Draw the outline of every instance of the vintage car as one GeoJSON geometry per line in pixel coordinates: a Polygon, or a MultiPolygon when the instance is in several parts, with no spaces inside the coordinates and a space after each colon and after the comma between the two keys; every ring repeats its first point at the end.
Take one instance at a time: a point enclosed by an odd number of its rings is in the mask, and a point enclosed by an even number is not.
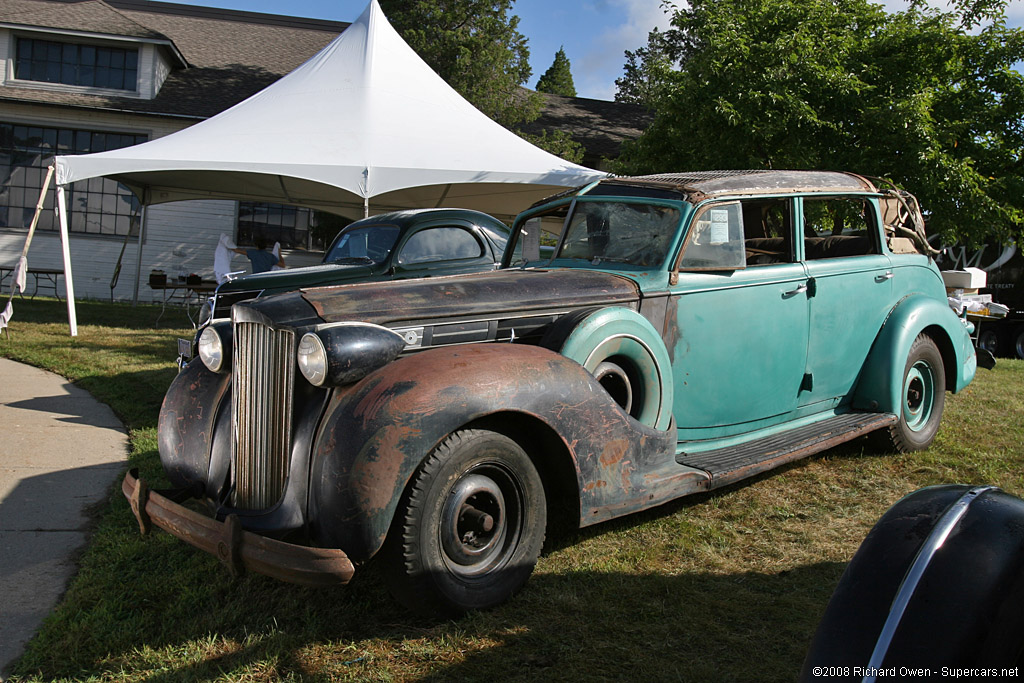
{"type": "Polygon", "coordinates": [[[325,253],[322,264],[248,275],[222,283],[209,301],[202,323],[215,318],[229,318],[232,305],[241,301],[302,288],[359,282],[423,277],[494,270],[499,263],[509,236],[509,228],[496,218],[481,212],[463,209],[423,209],[387,213],[369,217],[352,223],[339,232],[325,253]]]}
{"type": "Polygon", "coordinates": [[[246,569],[302,584],[347,583],[358,566],[377,556],[394,596],[415,610],[455,614],[501,604],[525,584],[540,554],[550,517],[586,526],[738,481],[871,432],[885,447],[905,452],[928,447],[939,427],[946,391],[961,391],[973,378],[977,362],[965,322],[948,308],[941,276],[926,251],[921,210],[910,194],[855,175],[835,172],[729,171],[609,179],[550,198],[517,217],[501,269],[490,273],[307,289],[235,304],[229,321],[216,321],[202,332],[199,355],[169,387],[159,418],[159,450],[175,495],[156,493],[130,472],[122,485],[144,530],[154,524],[219,557],[235,571],[246,569]],[[202,499],[211,512],[204,516],[175,502],[185,495],[202,499]]]}

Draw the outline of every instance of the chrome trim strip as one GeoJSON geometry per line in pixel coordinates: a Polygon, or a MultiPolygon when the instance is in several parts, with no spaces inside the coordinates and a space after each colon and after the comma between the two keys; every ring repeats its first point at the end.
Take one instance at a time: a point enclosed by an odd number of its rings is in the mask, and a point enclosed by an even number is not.
{"type": "MultiPolygon", "coordinates": [[[[867,666],[868,672],[880,672],[889,647],[908,604],[914,593],[919,582],[935,554],[942,546],[953,529],[967,511],[970,504],[985,492],[998,489],[994,486],[974,487],[963,494],[955,503],[951,505],[936,524],[919,549],[917,554],[907,571],[895,596],[886,621],[881,631],[867,666]]],[[[862,679],[862,683],[875,683],[876,677],[875,673],[871,673],[862,679]]]]}

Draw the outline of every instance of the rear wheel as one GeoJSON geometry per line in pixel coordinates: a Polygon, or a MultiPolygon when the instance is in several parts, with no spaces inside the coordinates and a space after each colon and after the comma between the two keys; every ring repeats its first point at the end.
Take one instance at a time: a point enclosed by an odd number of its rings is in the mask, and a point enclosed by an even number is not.
{"type": "Polygon", "coordinates": [[[909,452],[927,448],[936,436],[944,407],[945,389],[944,368],[941,355],[934,341],[926,335],[922,334],[915,339],[908,354],[903,375],[899,420],[882,433],[882,446],[900,452],[909,452]]]}
{"type": "Polygon", "coordinates": [[[391,593],[408,608],[421,613],[454,615],[501,604],[522,588],[532,572],[543,545],[546,522],[546,505],[542,481],[530,458],[516,442],[502,434],[481,430],[463,430],[448,437],[424,462],[414,475],[389,536],[385,569],[391,593]]]}
{"type": "Polygon", "coordinates": [[[980,332],[978,339],[978,347],[987,350],[993,355],[999,355],[1000,351],[999,336],[995,330],[985,329],[980,332]]]}
{"type": "Polygon", "coordinates": [[[1024,359],[1024,326],[1020,326],[1015,330],[1014,341],[1014,350],[1017,358],[1024,359]]]}

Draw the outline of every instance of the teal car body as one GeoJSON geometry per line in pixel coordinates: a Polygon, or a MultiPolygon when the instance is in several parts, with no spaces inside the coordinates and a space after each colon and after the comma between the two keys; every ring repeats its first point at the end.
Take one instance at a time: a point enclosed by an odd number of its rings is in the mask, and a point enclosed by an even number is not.
{"type": "Polygon", "coordinates": [[[541,551],[550,509],[583,527],[732,483],[867,434],[883,448],[907,452],[928,447],[939,428],[946,393],[961,391],[973,378],[977,360],[965,323],[949,309],[940,275],[928,253],[921,211],[912,195],[853,174],[803,171],[727,171],[609,179],[547,199],[518,216],[498,271],[302,289],[234,304],[230,320],[215,320],[199,336],[199,354],[170,386],[160,414],[159,437],[162,465],[176,490],[207,501],[213,518],[200,520],[129,474],[123,487],[144,527],[150,521],[240,567],[311,585],[348,581],[357,566],[378,555],[395,597],[418,611],[454,613],[497,605],[523,587],[541,551]]]}

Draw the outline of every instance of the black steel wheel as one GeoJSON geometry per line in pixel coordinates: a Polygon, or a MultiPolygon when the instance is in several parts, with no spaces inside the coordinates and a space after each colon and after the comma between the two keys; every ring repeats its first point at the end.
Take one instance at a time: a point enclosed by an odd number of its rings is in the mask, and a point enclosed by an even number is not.
{"type": "Polygon", "coordinates": [[[931,444],[937,434],[944,406],[945,390],[944,366],[940,352],[933,339],[922,333],[915,340],[908,354],[903,375],[899,419],[886,430],[878,432],[882,447],[904,453],[925,449],[931,444]]]}
{"type": "Polygon", "coordinates": [[[1018,326],[1014,332],[1014,338],[1013,336],[1014,344],[1013,349],[1017,358],[1024,359],[1024,326],[1018,326]]]}
{"type": "Polygon", "coordinates": [[[454,615],[500,605],[521,589],[531,574],[543,545],[546,523],[546,503],[541,478],[526,452],[512,439],[496,432],[468,429],[451,434],[420,466],[407,490],[388,538],[384,568],[391,593],[406,606],[419,613],[454,615]]]}

